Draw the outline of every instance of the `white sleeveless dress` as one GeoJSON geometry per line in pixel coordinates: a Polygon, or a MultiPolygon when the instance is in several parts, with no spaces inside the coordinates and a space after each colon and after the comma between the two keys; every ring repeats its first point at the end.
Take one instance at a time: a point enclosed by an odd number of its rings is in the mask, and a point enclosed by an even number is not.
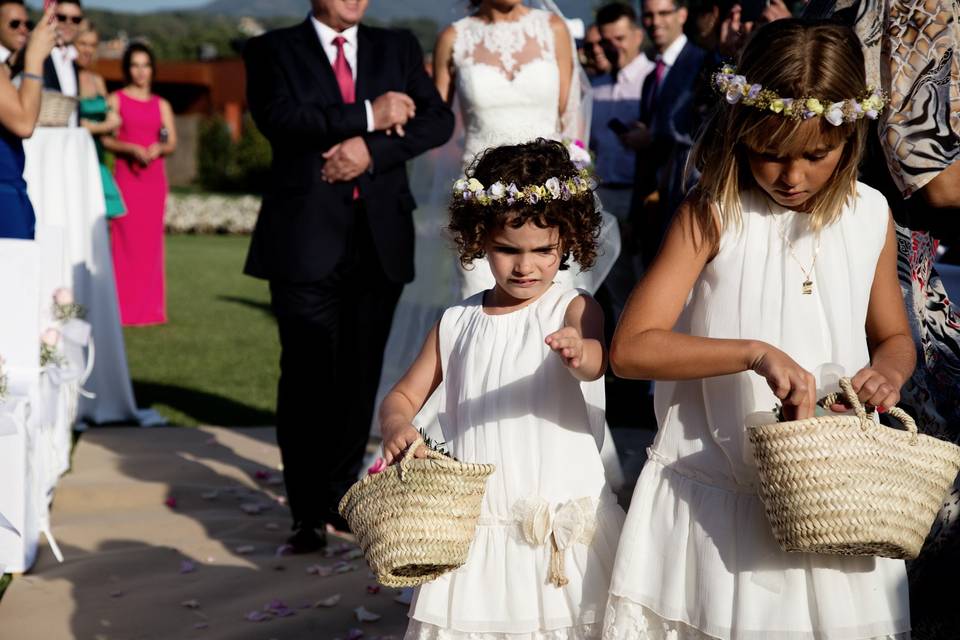
{"type": "MultiPolygon", "coordinates": [[[[754,412],[772,410],[777,401],[761,376],[748,372],[702,380],[656,383],[655,398],[659,430],[635,490],[618,551],[603,639],[841,640],[908,637],[910,626],[904,561],[880,558],[784,553],[775,542],[756,490],[756,470],[745,442],[745,417],[754,412]]],[[[809,265],[816,243],[803,215],[783,209],[756,191],[743,195],[743,227],[723,233],[718,255],[704,268],[676,329],[692,335],[734,339],[760,339],[780,348],[811,373],[830,362],[851,376],[870,362],[864,327],[871,286],[887,227],[888,206],[882,194],[860,183],[854,207],[846,207],[839,220],[821,232],[821,248],[816,262],[813,295],[802,295],[803,274],[781,235],[781,223],[798,259],[809,265]]]]}
{"type": "Polygon", "coordinates": [[[545,337],[563,326],[567,305],[582,292],[555,284],[538,299],[522,309],[503,315],[489,315],[483,310],[483,292],[445,311],[439,329],[439,348],[445,384],[440,399],[440,426],[449,451],[460,460],[496,464],[496,471],[488,480],[478,529],[465,566],[417,589],[411,608],[407,638],[474,640],[574,640],[599,637],[616,547],[624,515],[606,481],[597,443],[603,436],[603,379],[586,383],[576,380],[544,342],[545,337]],[[566,585],[558,588],[549,581],[552,546],[538,541],[551,532],[567,532],[570,542],[563,554],[566,585]],[[524,523],[532,526],[537,513],[551,513],[550,523],[530,529],[539,533],[532,544],[524,534],[524,523]]]}
{"type": "MultiPolygon", "coordinates": [[[[528,142],[538,138],[561,140],[562,129],[559,112],[560,73],[556,58],[556,46],[550,11],[532,8],[517,20],[489,23],[475,17],[465,17],[452,24],[455,34],[452,56],[454,69],[455,93],[461,109],[464,132],[461,166],[447,177],[443,173],[454,161],[448,149],[457,145],[455,141],[436,152],[443,156],[431,176],[414,174],[412,180],[429,183],[415,188],[415,192],[433,192],[415,213],[416,229],[416,281],[406,286],[398,304],[385,351],[384,362],[377,397],[377,406],[415,359],[431,326],[446,307],[496,285],[486,259],[477,259],[469,270],[460,266],[446,228],[449,221],[447,207],[454,179],[486,148],[528,142]]],[[[556,282],[596,293],[620,252],[619,230],[614,216],[605,212],[597,262],[592,269],[581,272],[573,260],[568,270],[557,273],[556,282]]],[[[603,456],[609,479],[617,488],[623,483],[623,476],[612,438],[608,429],[603,456]]],[[[415,423],[430,432],[435,425],[436,401],[433,397],[422,410],[415,423]]],[[[375,418],[372,432],[378,435],[380,427],[375,418]]]]}

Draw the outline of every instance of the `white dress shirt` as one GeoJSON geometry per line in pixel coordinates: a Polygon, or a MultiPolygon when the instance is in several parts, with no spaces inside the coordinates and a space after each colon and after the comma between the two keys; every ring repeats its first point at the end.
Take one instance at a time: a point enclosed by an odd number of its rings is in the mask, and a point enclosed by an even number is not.
{"type": "MultiPolygon", "coordinates": [[[[76,49],[71,45],[64,47],[54,47],[51,52],[50,56],[55,68],[60,86],[61,93],[66,96],[78,97],[78,84],[77,75],[73,63],[77,56],[76,49]]],[[[70,117],[68,126],[73,127],[78,126],[78,115],[75,111],[70,117]]]]}
{"type": "MultiPolygon", "coordinates": [[[[343,46],[345,56],[352,73],[353,79],[356,84],[357,74],[358,26],[351,27],[341,32],[336,31],[327,25],[318,20],[315,16],[311,15],[311,20],[314,26],[323,49],[327,56],[332,67],[335,63],[338,53],[338,47],[333,42],[336,37],[342,37],[346,40],[343,46]]],[[[370,100],[364,100],[367,123],[367,132],[375,132],[375,123],[372,106],[370,100]]]]}
{"type": "Polygon", "coordinates": [[[615,79],[609,73],[593,80],[593,109],[591,133],[591,148],[596,154],[596,164],[595,169],[603,184],[633,184],[635,177],[636,152],[624,147],[619,138],[606,124],[615,117],[628,127],[639,118],[641,91],[645,79],[656,66],[641,52],[636,58],[619,71],[615,79]]]}
{"type": "Polygon", "coordinates": [[[688,40],[686,35],[681,33],[677,39],[667,47],[663,53],[656,56],[657,59],[661,59],[664,63],[665,67],[661,82],[666,78],[688,40]]]}
{"type": "Polygon", "coordinates": [[[0,44],[0,63],[6,63],[6,62],[12,54],[12,51],[8,49],[4,46],[0,44]]]}

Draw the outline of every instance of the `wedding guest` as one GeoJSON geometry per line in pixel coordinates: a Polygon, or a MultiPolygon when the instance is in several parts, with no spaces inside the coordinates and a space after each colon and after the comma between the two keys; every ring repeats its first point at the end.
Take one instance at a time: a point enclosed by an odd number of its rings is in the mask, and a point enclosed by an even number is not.
{"type": "Polygon", "coordinates": [[[399,293],[414,276],[414,207],[405,168],[409,159],[447,141],[455,121],[424,69],[422,50],[410,32],[365,26],[362,21],[368,1],[312,0],[312,12],[302,23],[251,39],[245,50],[248,98],[253,119],[272,145],[272,186],[264,198],[244,272],[270,281],[271,305],[277,317],[281,348],[277,409],[277,437],[284,465],[284,476],[295,532],[288,541],[296,554],[315,551],[326,544],[326,524],[343,530],[347,525],[336,511],[340,499],[358,475],[366,447],[385,344],[399,293]],[[331,421],[318,407],[343,407],[337,420],[331,421]]]}
{"type": "Polygon", "coordinates": [[[50,21],[53,12],[48,10],[42,22],[28,39],[25,52],[21,86],[17,89],[11,81],[7,66],[0,66],[0,238],[33,239],[35,227],[34,211],[29,200],[23,175],[25,161],[22,140],[31,136],[38,119],[42,86],[42,65],[54,44],[55,30],[50,21]]]}
{"type": "Polygon", "coordinates": [[[104,135],[111,135],[123,124],[117,112],[107,104],[107,90],[104,78],[93,70],[99,41],[99,35],[93,24],[86,20],[82,25],[75,44],[78,52],[77,63],[80,68],[79,82],[80,110],[80,124],[93,134],[96,143],[101,172],[101,178],[106,204],[106,217],[112,218],[122,215],[125,211],[123,200],[116,183],[104,159],[105,151],[100,137],[104,135]]]}
{"type": "Polygon", "coordinates": [[[642,21],[655,46],[655,70],[645,79],[640,102],[640,122],[623,140],[638,151],[632,212],[637,224],[645,229],[641,251],[643,264],[649,264],[657,251],[671,215],[682,200],[690,183],[684,176],[687,159],[702,116],[699,105],[705,63],[708,59],[706,52],[689,41],[683,30],[687,17],[686,0],[643,0],[642,21]],[[656,190],[659,204],[651,207],[646,204],[647,198],[656,190]]]}
{"type": "Polygon", "coordinates": [[[601,182],[597,192],[606,210],[613,214],[621,225],[622,251],[604,284],[610,298],[612,322],[618,318],[639,275],[638,265],[633,265],[636,252],[630,249],[628,222],[633,192],[636,158],[636,152],[623,143],[622,134],[637,121],[642,87],[645,79],[654,69],[654,63],[642,53],[644,37],[634,11],[630,6],[615,2],[598,9],[596,20],[601,36],[616,52],[615,73],[593,78],[594,99],[590,146],[596,156],[595,170],[601,182]]]}
{"type": "MultiPolygon", "coordinates": [[[[60,92],[66,96],[77,97],[79,89],[79,68],[76,63],[77,52],[74,43],[77,37],[84,15],[80,0],[59,0],[54,5],[57,24],[57,44],[44,64],[44,88],[60,92]]],[[[73,113],[70,118],[68,126],[74,127],[78,125],[79,113],[73,113]]]]}
{"type": "Polygon", "coordinates": [[[591,78],[602,76],[611,72],[612,66],[604,48],[599,28],[597,24],[591,24],[586,31],[582,45],[582,62],[585,70],[591,78]]]}
{"type": "Polygon", "coordinates": [[[133,43],[125,51],[122,62],[126,86],[108,97],[108,105],[122,120],[116,135],[103,138],[104,146],[117,155],[115,177],[127,209],[127,216],[111,219],[111,244],[122,324],[126,326],[166,323],[164,263],[164,214],[168,188],[163,158],[175,151],[177,139],[172,109],[169,103],[151,91],[156,66],[153,52],[145,44],[133,43]]]}
{"type": "Polygon", "coordinates": [[[32,28],[32,23],[29,19],[23,0],[0,0],[0,62],[7,62],[13,52],[23,49],[32,28]]]}

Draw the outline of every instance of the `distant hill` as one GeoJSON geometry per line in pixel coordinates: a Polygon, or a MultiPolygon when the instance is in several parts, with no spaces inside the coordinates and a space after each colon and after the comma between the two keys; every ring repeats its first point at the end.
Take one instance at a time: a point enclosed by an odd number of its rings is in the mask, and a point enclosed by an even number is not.
{"type": "MultiPolygon", "coordinates": [[[[379,22],[392,22],[398,20],[417,18],[429,18],[440,24],[446,24],[464,15],[469,5],[468,0],[371,0],[367,15],[379,22]]],[[[278,17],[304,17],[310,8],[307,0],[214,0],[200,11],[235,16],[278,17]]],[[[589,21],[593,7],[603,3],[595,0],[558,0],[558,4],[568,17],[578,17],[589,21]]]]}

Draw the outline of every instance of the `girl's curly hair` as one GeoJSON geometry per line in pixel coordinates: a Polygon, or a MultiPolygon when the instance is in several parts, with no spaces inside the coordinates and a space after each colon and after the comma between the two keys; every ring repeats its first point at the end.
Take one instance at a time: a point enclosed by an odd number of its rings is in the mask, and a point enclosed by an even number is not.
{"type": "MultiPolygon", "coordinates": [[[[596,261],[602,217],[591,189],[566,201],[542,199],[536,204],[520,201],[509,204],[503,199],[486,204],[454,197],[450,205],[451,220],[449,226],[454,235],[462,266],[467,267],[476,259],[484,257],[486,243],[492,234],[506,225],[519,229],[530,220],[540,228],[558,227],[562,256],[560,269],[569,269],[568,260],[572,256],[584,271],[593,266],[596,261]]],[[[487,149],[476,158],[466,172],[468,178],[477,178],[486,188],[498,181],[506,185],[514,184],[521,189],[528,185],[542,185],[553,176],[562,182],[580,175],[565,146],[559,142],[540,138],[528,143],[487,149]]]]}

